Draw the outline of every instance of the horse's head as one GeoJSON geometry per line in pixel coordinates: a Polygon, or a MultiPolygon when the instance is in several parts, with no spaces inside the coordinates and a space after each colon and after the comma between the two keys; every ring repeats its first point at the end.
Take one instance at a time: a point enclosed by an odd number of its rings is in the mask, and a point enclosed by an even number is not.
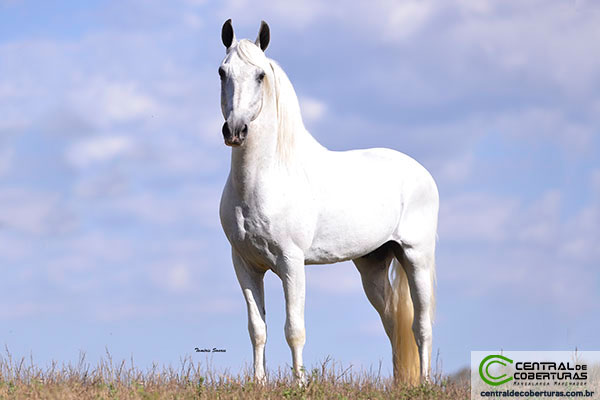
{"type": "Polygon", "coordinates": [[[222,129],[225,144],[231,146],[242,146],[248,134],[249,126],[259,115],[262,109],[265,76],[268,72],[268,62],[264,52],[270,41],[270,31],[268,25],[262,21],[257,39],[254,43],[247,40],[236,41],[230,18],[222,27],[222,41],[226,48],[227,55],[221,64],[218,71],[221,79],[221,107],[225,122],[222,129]]]}

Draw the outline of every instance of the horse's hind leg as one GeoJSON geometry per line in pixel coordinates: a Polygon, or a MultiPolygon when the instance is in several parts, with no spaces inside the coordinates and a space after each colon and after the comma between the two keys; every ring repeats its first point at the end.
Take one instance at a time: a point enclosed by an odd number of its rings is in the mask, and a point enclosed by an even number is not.
{"type": "Polygon", "coordinates": [[[394,322],[393,299],[392,301],[393,291],[388,276],[388,268],[394,256],[389,245],[385,244],[373,252],[362,257],[353,260],[353,261],[361,275],[362,284],[368,299],[379,314],[383,324],[385,331],[393,346],[394,322]]]}
{"type": "Polygon", "coordinates": [[[435,241],[429,244],[414,246],[402,245],[402,251],[396,251],[396,256],[400,261],[406,273],[412,301],[414,309],[414,316],[412,328],[419,353],[421,378],[429,381],[429,372],[431,359],[432,337],[432,326],[435,300],[434,295],[435,263],[434,259],[435,241]]]}

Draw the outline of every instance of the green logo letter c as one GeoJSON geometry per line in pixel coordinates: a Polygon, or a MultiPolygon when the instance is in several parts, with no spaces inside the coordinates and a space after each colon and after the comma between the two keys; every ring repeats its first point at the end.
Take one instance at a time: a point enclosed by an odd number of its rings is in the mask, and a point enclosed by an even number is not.
{"type": "Polygon", "coordinates": [[[513,360],[510,359],[501,355],[489,355],[482,360],[479,367],[479,373],[482,380],[488,384],[493,386],[497,386],[513,380],[513,376],[503,379],[507,375],[503,374],[499,376],[492,376],[488,370],[492,364],[499,364],[503,366],[507,365],[504,361],[512,364],[513,360]]]}

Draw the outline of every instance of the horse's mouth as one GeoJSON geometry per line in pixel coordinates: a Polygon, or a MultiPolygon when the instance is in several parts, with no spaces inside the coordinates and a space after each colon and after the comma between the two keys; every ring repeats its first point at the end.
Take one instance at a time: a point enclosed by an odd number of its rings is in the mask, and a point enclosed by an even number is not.
{"type": "Polygon", "coordinates": [[[239,147],[243,145],[244,141],[242,140],[238,137],[234,137],[230,139],[225,139],[225,144],[230,147],[239,147]]]}

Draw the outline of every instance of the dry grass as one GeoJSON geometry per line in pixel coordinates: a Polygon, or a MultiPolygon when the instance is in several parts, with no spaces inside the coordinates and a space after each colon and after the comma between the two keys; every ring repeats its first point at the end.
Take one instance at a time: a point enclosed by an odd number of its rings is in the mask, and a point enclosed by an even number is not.
{"type": "Polygon", "coordinates": [[[434,379],[434,383],[411,388],[393,385],[390,379],[381,377],[380,371],[353,372],[351,367],[345,369],[327,359],[316,368],[307,371],[308,383],[305,387],[299,387],[293,383],[291,371],[271,372],[265,385],[253,384],[249,370],[235,376],[227,372],[218,372],[210,367],[206,368],[190,359],[183,359],[179,368],[155,367],[142,371],[129,362],[114,363],[109,353],[96,366],[90,366],[83,353],[76,365],[69,364],[59,366],[55,363],[44,369],[37,367],[30,358],[15,360],[7,350],[5,355],[0,357],[0,398],[5,399],[441,399],[468,399],[470,395],[468,382],[460,381],[453,382],[447,378],[442,379],[439,373],[434,379]]]}

